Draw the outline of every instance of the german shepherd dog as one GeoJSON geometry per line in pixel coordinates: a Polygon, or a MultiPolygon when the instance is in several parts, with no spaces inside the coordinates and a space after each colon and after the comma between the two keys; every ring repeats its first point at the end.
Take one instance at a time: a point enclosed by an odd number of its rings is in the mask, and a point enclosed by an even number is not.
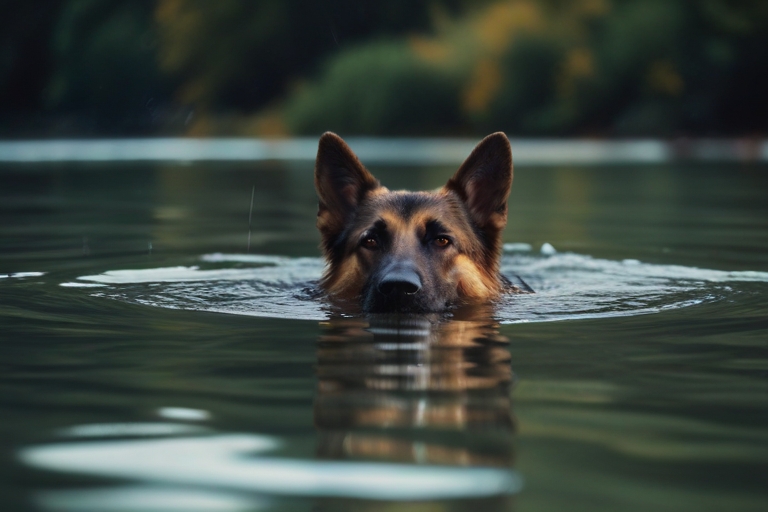
{"type": "Polygon", "coordinates": [[[319,285],[333,302],[358,306],[366,313],[389,312],[418,313],[439,312],[465,304],[478,304],[498,298],[502,293],[521,291],[500,274],[501,234],[507,219],[507,200],[513,180],[513,165],[510,145],[505,133],[499,132],[489,135],[478,144],[453,176],[442,188],[431,192],[389,191],[365,168],[346,143],[334,133],[327,132],[320,137],[315,169],[315,185],[319,200],[317,223],[321,236],[321,248],[328,264],[319,285]]]}

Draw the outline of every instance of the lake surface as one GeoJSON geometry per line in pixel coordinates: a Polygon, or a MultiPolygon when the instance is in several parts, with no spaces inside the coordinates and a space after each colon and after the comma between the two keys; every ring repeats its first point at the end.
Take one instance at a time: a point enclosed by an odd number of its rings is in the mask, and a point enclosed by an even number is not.
{"type": "MultiPolygon", "coordinates": [[[[490,510],[678,511],[765,510],[768,493],[768,166],[685,166],[517,167],[502,269],[527,281],[538,293],[510,297],[493,306],[436,317],[341,317],[302,291],[320,272],[311,163],[62,164],[0,166],[0,364],[1,500],[4,510],[78,511],[171,510],[429,511],[490,510]]],[[[453,168],[371,167],[388,188],[429,189],[443,184],[453,168]]]]}

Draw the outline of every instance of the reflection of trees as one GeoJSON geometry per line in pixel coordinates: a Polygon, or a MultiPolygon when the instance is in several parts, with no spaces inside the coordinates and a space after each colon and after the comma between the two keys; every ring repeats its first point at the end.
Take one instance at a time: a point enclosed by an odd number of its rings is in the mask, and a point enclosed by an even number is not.
{"type": "Polygon", "coordinates": [[[318,391],[315,401],[314,416],[319,435],[318,450],[321,457],[345,459],[367,459],[455,465],[510,466],[513,461],[512,441],[514,425],[509,394],[512,378],[507,340],[500,336],[490,320],[452,320],[435,323],[424,317],[396,317],[385,316],[368,319],[336,319],[326,324],[318,346],[318,391]]]}

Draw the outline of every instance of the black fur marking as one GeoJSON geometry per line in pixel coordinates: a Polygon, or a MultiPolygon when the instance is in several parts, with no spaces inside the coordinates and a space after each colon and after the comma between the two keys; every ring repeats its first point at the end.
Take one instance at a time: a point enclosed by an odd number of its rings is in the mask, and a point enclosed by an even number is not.
{"type": "Polygon", "coordinates": [[[436,203],[434,199],[428,196],[412,193],[414,194],[404,194],[396,196],[392,202],[392,205],[401,217],[406,220],[410,219],[418,211],[426,207],[436,203]]]}
{"type": "Polygon", "coordinates": [[[513,176],[512,162],[508,139],[503,133],[495,133],[481,141],[445,186],[434,192],[414,192],[379,190],[379,182],[365,168],[344,142],[335,134],[327,133],[321,137],[315,171],[315,183],[319,199],[318,225],[322,236],[322,245],[329,265],[320,284],[340,300],[357,302],[366,312],[386,312],[391,311],[419,313],[441,311],[466,301],[492,299],[501,291],[530,291],[524,284],[511,283],[498,273],[502,231],[507,221],[507,199],[513,176]],[[402,285],[412,283],[400,274],[406,267],[417,272],[419,283],[415,291],[402,285]],[[452,268],[457,257],[469,258],[475,266],[452,268]],[[474,287],[463,280],[474,273],[483,282],[474,287]],[[451,243],[436,241],[442,237],[449,239],[451,243]]]}

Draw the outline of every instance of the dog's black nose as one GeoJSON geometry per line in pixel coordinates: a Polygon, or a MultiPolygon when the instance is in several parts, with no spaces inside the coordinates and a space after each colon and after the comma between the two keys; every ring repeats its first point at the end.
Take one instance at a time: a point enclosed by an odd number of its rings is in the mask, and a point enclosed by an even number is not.
{"type": "Polygon", "coordinates": [[[392,270],[386,274],[378,284],[378,289],[383,295],[392,296],[413,295],[420,291],[422,286],[420,277],[415,271],[407,268],[400,267],[392,270]]]}

